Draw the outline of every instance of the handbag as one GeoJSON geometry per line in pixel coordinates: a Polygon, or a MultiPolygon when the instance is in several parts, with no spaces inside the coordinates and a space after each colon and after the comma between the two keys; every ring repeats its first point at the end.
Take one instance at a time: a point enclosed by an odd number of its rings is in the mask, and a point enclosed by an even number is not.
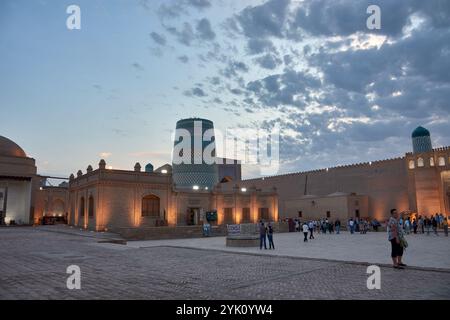
{"type": "Polygon", "coordinates": [[[406,249],[408,247],[408,243],[405,238],[402,237],[400,240],[400,246],[406,249]]]}

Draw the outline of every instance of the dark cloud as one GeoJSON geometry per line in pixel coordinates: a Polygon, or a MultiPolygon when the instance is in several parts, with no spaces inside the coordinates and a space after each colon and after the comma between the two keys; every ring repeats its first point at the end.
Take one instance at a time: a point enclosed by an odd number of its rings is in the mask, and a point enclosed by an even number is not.
{"type": "Polygon", "coordinates": [[[253,93],[256,99],[264,105],[268,107],[277,107],[283,105],[305,106],[308,101],[308,94],[310,91],[317,90],[321,85],[320,80],[311,75],[293,70],[288,69],[281,74],[270,75],[260,80],[249,82],[246,88],[253,93]]]}
{"type": "Polygon", "coordinates": [[[231,60],[233,61],[229,61],[227,66],[222,72],[225,77],[230,78],[234,77],[238,77],[238,72],[243,72],[245,73],[249,71],[249,67],[243,62],[237,61],[231,60]]]}
{"type": "Polygon", "coordinates": [[[199,9],[202,9],[211,7],[211,4],[209,0],[188,0],[188,3],[192,6],[199,9]]]}
{"type": "Polygon", "coordinates": [[[330,36],[341,35],[345,36],[358,32],[382,34],[395,37],[401,35],[404,27],[410,23],[412,15],[417,14],[428,21],[429,24],[435,27],[446,27],[450,26],[450,2],[445,0],[432,0],[428,1],[416,0],[400,0],[396,1],[386,0],[362,0],[358,1],[348,0],[338,0],[334,1],[322,0],[315,0],[313,1],[305,1],[295,12],[294,17],[290,23],[290,29],[301,29],[313,35],[321,35],[330,36]],[[366,26],[366,21],[369,16],[366,11],[369,5],[379,5],[381,12],[381,30],[369,30],[366,26]]]}
{"type": "Polygon", "coordinates": [[[207,95],[202,88],[198,87],[194,87],[196,88],[193,88],[184,92],[185,95],[188,96],[202,97],[206,97],[207,95]]]}
{"type": "Polygon", "coordinates": [[[244,35],[250,38],[259,38],[271,36],[280,38],[282,37],[288,10],[289,0],[271,0],[259,6],[249,6],[242,11],[235,17],[237,26],[244,35]]]}
{"type": "Polygon", "coordinates": [[[179,55],[178,60],[181,61],[183,63],[188,63],[189,61],[189,60],[188,56],[184,55],[180,56],[179,55]]]}
{"type": "Polygon", "coordinates": [[[150,35],[153,40],[154,41],[158,44],[164,46],[166,43],[166,39],[164,35],[156,33],[157,32],[151,32],[150,35]]]}
{"type": "Polygon", "coordinates": [[[204,18],[198,22],[198,23],[196,27],[197,35],[200,39],[205,40],[213,40],[216,36],[211,27],[211,25],[208,19],[204,18]]]}
{"type": "Polygon", "coordinates": [[[170,19],[174,19],[179,17],[183,14],[187,14],[187,11],[182,1],[171,1],[171,3],[165,3],[161,4],[157,11],[158,16],[163,20],[170,19]]]}
{"type": "Polygon", "coordinates": [[[273,69],[274,69],[282,63],[282,60],[280,59],[276,56],[272,54],[265,54],[265,55],[254,60],[263,68],[272,70],[273,69]]]}
{"type": "Polygon", "coordinates": [[[271,41],[266,39],[249,39],[247,43],[247,50],[249,54],[258,54],[268,52],[276,52],[276,49],[271,41]]]}
{"type": "Polygon", "coordinates": [[[140,64],[136,62],[135,62],[131,64],[133,68],[139,71],[144,71],[144,67],[140,64]]]}
{"type": "Polygon", "coordinates": [[[186,22],[185,22],[180,30],[175,27],[171,26],[167,26],[166,29],[169,33],[175,36],[179,42],[187,46],[190,46],[192,42],[195,38],[195,35],[192,27],[190,23],[186,22]]]}
{"type": "Polygon", "coordinates": [[[230,92],[235,95],[242,95],[243,93],[243,91],[242,90],[237,88],[232,88],[234,89],[230,89],[230,92]]]}
{"type": "Polygon", "coordinates": [[[196,55],[204,65],[218,65],[218,74],[206,77],[203,87],[196,84],[184,94],[193,97],[219,96],[204,103],[213,102],[231,114],[249,113],[282,114],[277,118],[257,124],[268,128],[277,121],[289,134],[282,136],[281,150],[284,166],[287,170],[317,168],[338,164],[373,160],[398,155],[410,150],[410,132],[419,124],[440,132],[435,135],[437,141],[448,143],[450,100],[450,1],[362,0],[308,0],[299,2],[284,0],[270,0],[258,5],[248,6],[222,24],[229,37],[224,39],[218,28],[213,31],[209,20],[203,19],[192,26],[169,30],[181,42],[190,45],[195,41],[214,40],[205,46],[206,50],[196,55]],[[366,29],[367,7],[373,4],[381,6],[381,30],[366,29]],[[302,159],[309,159],[307,165],[302,159]]]}
{"type": "Polygon", "coordinates": [[[210,82],[211,84],[216,86],[221,84],[221,80],[220,77],[214,76],[216,77],[212,77],[210,82]]]}

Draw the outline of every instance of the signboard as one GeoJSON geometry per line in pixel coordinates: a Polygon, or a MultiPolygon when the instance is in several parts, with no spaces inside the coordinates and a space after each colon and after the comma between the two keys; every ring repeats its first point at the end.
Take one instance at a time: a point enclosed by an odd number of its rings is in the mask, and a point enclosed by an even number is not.
{"type": "Polygon", "coordinates": [[[206,219],[208,222],[213,221],[217,221],[217,211],[209,211],[211,212],[206,212],[206,219]]]}
{"type": "Polygon", "coordinates": [[[237,224],[229,224],[231,225],[227,225],[227,229],[228,235],[240,235],[241,233],[241,225],[237,224]]]}

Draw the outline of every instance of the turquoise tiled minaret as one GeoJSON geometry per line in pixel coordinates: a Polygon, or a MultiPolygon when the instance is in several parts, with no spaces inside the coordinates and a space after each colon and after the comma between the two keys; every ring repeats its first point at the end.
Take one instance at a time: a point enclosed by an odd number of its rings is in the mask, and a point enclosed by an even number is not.
{"type": "Polygon", "coordinates": [[[419,126],[413,131],[412,135],[413,153],[421,153],[428,152],[432,151],[432,145],[430,136],[430,132],[425,128],[421,126],[419,126]]]}

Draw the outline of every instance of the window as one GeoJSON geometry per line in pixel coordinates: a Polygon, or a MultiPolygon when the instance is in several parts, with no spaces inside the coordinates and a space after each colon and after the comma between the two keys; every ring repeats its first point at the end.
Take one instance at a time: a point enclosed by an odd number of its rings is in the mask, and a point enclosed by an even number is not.
{"type": "Polygon", "coordinates": [[[356,210],[355,211],[355,217],[358,218],[360,217],[360,213],[358,209],[356,210]]]}
{"type": "Polygon", "coordinates": [[[302,211],[298,211],[298,217],[301,218],[302,218],[302,211]]]}
{"type": "Polygon", "coordinates": [[[431,157],[430,160],[430,166],[434,166],[435,165],[434,158],[435,157],[431,157]]]}
{"type": "Polygon", "coordinates": [[[93,196],[90,196],[88,202],[88,215],[90,218],[94,217],[94,200],[93,196]]]}
{"type": "Polygon", "coordinates": [[[327,211],[326,213],[326,217],[329,218],[331,217],[331,215],[330,211],[327,211]]]}
{"type": "Polygon", "coordinates": [[[410,160],[409,163],[409,169],[414,169],[415,168],[415,164],[413,160],[410,160]]]}
{"type": "Polygon", "coordinates": [[[142,208],[141,212],[143,217],[159,217],[160,213],[160,198],[154,195],[146,195],[142,200],[142,208]]]}
{"type": "Polygon", "coordinates": [[[251,222],[250,212],[250,208],[243,208],[242,211],[242,222],[245,223],[251,222]]]}
{"type": "Polygon", "coordinates": [[[267,208],[259,208],[259,220],[269,221],[267,220],[269,220],[269,209],[267,208]]]}
{"type": "Polygon", "coordinates": [[[226,224],[230,224],[234,223],[233,214],[233,208],[227,207],[228,208],[224,208],[224,223],[226,224]]]}
{"type": "Polygon", "coordinates": [[[445,158],[441,156],[441,157],[438,158],[438,165],[441,166],[445,166],[445,158]]]}
{"type": "Polygon", "coordinates": [[[417,166],[419,167],[423,167],[424,165],[424,161],[422,157],[419,157],[417,160],[417,166]]]}
{"type": "Polygon", "coordinates": [[[85,213],[85,200],[83,196],[80,200],[79,209],[79,215],[80,217],[84,217],[85,213]]]}

